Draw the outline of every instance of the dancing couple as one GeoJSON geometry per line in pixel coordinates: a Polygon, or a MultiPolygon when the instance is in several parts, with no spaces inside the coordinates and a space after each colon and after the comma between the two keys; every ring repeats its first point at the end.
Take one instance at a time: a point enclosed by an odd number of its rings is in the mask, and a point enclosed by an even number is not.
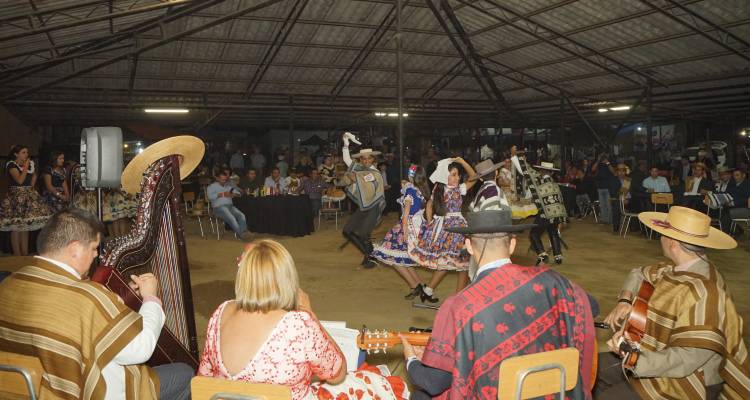
{"type": "Polygon", "coordinates": [[[418,297],[423,302],[437,303],[439,299],[433,294],[435,289],[449,271],[458,271],[457,292],[467,285],[470,256],[464,248],[465,237],[458,233],[449,232],[447,228],[466,227],[466,221],[461,213],[462,208],[473,210],[487,210],[509,205],[495,181],[500,164],[495,164],[490,160],[486,160],[476,166],[476,171],[463,158],[449,158],[440,161],[430,179],[435,184],[433,190],[429,190],[424,168],[414,165],[409,168],[408,181],[402,183],[402,195],[398,202],[402,207],[402,219],[388,231],[381,244],[375,247],[373,257],[383,264],[391,265],[408,284],[411,290],[404,298],[410,300],[418,297]],[[424,283],[415,270],[417,265],[434,271],[429,283],[424,283]],[[468,174],[469,178],[461,184],[461,168],[468,174]],[[462,207],[466,201],[468,207],[462,207]]]}

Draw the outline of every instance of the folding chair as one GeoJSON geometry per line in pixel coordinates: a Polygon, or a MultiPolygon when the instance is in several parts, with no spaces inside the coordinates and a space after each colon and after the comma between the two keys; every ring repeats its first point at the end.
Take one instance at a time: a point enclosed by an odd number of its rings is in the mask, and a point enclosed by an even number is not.
{"type": "Polygon", "coordinates": [[[336,201],[332,200],[323,201],[318,214],[318,225],[317,229],[320,229],[321,223],[321,219],[322,215],[329,215],[334,214],[336,230],[338,230],[338,217],[341,212],[342,214],[341,203],[340,199],[336,201]],[[332,205],[336,202],[336,206],[332,205]]]}
{"type": "Polygon", "coordinates": [[[38,398],[42,375],[44,371],[39,359],[34,357],[0,351],[0,398],[6,398],[5,394],[9,394],[17,396],[28,396],[29,399],[34,400],[38,398]]]}
{"type": "Polygon", "coordinates": [[[290,388],[282,385],[266,384],[259,384],[227,380],[215,378],[197,376],[191,379],[191,398],[194,400],[218,400],[222,399],[231,400],[292,400],[290,388]]]}
{"type": "Polygon", "coordinates": [[[629,229],[630,222],[634,217],[638,221],[640,227],[640,220],[638,220],[638,213],[627,212],[625,208],[625,200],[623,196],[620,196],[618,201],[621,214],[620,229],[619,234],[624,238],[625,238],[629,229]]]}
{"type": "Polygon", "coordinates": [[[723,208],[718,208],[718,217],[715,217],[710,214],[712,210],[710,206],[706,204],[706,215],[710,217],[711,219],[711,225],[713,225],[717,226],[719,230],[723,230],[722,227],[722,221],[721,223],[723,208]]]}
{"type": "Polygon", "coordinates": [[[566,348],[556,350],[513,357],[502,360],[499,370],[498,400],[520,400],[544,396],[555,393],[559,393],[559,399],[564,400],[566,391],[574,388],[578,382],[579,364],[579,351],[575,348],[566,348]]]}

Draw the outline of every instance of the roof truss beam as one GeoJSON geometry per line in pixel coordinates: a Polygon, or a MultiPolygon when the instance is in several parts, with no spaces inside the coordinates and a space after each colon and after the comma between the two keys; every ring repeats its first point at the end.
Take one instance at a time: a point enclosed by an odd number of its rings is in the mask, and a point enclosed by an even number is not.
{"type": "Polygon", "coordinates": [[[284,0],[267,0],[256,5],[246,7],[238,11],[197,26],[172,35],[156,42],[145,45],[138,46],[134,49],[123,53],[83,69],[70,73],[47,82],[30,87],[11,94],[3,98],[3,101],[28,95],[37,91],[69,80],[82,75],[99,69],[128,58],[162,46],[184,37],[197,33],[228,21],[242,15],[260,10],[278,3],[284,0]]]}
{"type": "Polygon", "coordinates": [[[733,39],[738,43],[744,46],[746,51],[750,47],[750,43],[726,30],[694,11],[672,0],[665,1],[674,7],[671,12],[648,0],[638,0],[643,4],[657,11],[662,15],[677,23],[682,26],[687,28],[705,38],[715,44],[750,62],[750,57],[738,49],[729,44],[729,38],[733,39]],[[698,21],[702,22],[715,30],[721,36],[719,37],[710,34],[699,27],[698,21]],[[677,9],[683,13],[678,15],[675,11],[673,10],[677,9]],[[685,17],[689,18],[690,22],[686,21],[685,17]]]}
{"type": "MultiPolygon", "coordinates": [[[[474,4],[468,5],[473,9],[481,13],[513,27],[518,30],[534,37],[563,51],[613,74],[632,83],[643,85],[644,83],[626,75],[623,71],[628,71],[646,80],[653,79],[646,74],[595,50],[546,25],[535,21],[493,0],[482,0],[492,6],[491,9],[497,10],[502,16],[474,4]],[[599,60],[594,60],[581,54],[581,50],[594,54],[599,60]],[[525,26],[510,21],[514,17],[519,18],[525,26]],[[622,71],[614,69],[619,67],[622,71]]],[[[458,0],[464,4],[466,0],[458,0]]]]}
{"type": "MultiPolygon", "coordinates": [[[[256,66],[255,71],[242,96],[242,98],[246,99],[251,97],[276,57],[300,16],[308,4],[309,0],[296,0],[278,31],[272,43],[268,48],[260,64],[256,66]]],[[[208,125],[223,113],[224,109],[220,109],[208,115],[204,121],[199,124],[195,129],[198,130],[208,125]]]]}

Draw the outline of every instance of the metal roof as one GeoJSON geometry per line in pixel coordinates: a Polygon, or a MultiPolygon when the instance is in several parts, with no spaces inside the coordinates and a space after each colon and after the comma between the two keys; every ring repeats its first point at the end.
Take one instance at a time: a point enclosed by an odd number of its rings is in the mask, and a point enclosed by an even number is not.
{"type": "MultiPolygon", "coordinates": [[[[91,124],[154,121],[141,110],[147,106],[183,106],[192,109],[191,114],[167,122],[195,129],[208,125],[241,127],[287,125],[292,117],[296,126],[325,127],[377,123],[374,112],[396,107],[395,0],[0,0],[0,94],[5,105],[31,124],[91,124]]],[[[549,126],[558,124],[562,112],[571,123],[582,117],[616,123],[644,117],[650,86],[654,119],[732,120],[747,115],[750,108],[750,6],[746,0],[402,0],[404,93],[410,124],[436,126],[549,126]],[[631,113],[598,113],[597,108],[639,104],[631,113]]]]}

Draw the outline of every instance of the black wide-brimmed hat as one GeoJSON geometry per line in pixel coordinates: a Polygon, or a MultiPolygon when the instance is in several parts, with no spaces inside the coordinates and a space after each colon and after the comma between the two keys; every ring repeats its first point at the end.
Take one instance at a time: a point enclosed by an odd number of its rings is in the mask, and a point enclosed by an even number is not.
{"type": "Polygon", "coordinates": [[[464,213],[467,223],[467,227],[446,227],[445,229],[449,232],[457,233],[467,235],[474,234],[505,233],[520,232],[535,227],[537,224],[523,224],[513,225],[512,212],[509,206],[502,205],[499,210],[490,210],[464,213]]]}

